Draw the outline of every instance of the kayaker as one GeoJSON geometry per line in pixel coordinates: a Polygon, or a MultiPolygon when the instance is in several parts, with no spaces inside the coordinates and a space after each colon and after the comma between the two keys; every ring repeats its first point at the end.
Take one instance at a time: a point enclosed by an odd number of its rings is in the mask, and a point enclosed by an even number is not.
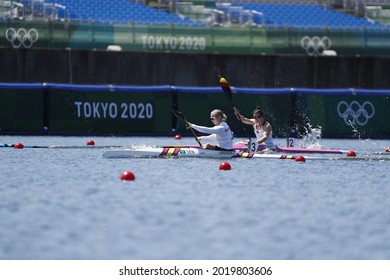
{"type": "Polygon", "coordinates": [[[210,144],[208,143],[204,145],[204,149],[227,150],[233,150],[233,134],[230,128],[226,122],[227,117],[220,109],[214,109],[210,114],[210,120],[214,125],[214,127],[208,127],[196,125],[191,123],[187,122],[187,128],[192,128],[200,132],[210,134],[210,135],[199,137],[197,137],[199,141],[204,140],[216,140],[218,144],[210,144]]]}
{"type": "Polygon", "coordinates": [[[240,119],[242,123],[250,125],[252,125],[255,134],[257,139],[257,143],[259,144],[263,144],[269,146],[273,145],[272,128],[271,124],[265,119],[264,113],[260,106],[256,106],[254,110],[253,111],[253,118],[247,118],[240,114],[239,110],[238,109],[234,107],[234,112],[236,116],[240,119]]]}

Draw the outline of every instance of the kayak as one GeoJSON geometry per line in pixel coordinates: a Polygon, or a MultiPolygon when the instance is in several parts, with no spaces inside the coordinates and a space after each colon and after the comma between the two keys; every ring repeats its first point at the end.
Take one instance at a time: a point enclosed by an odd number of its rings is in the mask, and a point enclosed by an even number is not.
{"type": "MultiPolygon", "coordinates": [[[[311,153],[326,154],[344,154],[348,152],[348,151],[339,150],[335,149],[310,148],[298,147],[286,147],[278,145],[258,145],[257,150],[259,152],[267,152],[267,151],[280,153],[299,154],[311,153]]],[[[233,149],[240,150],[247,150],[247,141],[240,141],[242,142],[238,142],[233,145],[233,149]]]]}
{"type": "MultiPolygon", "coordinates": [[[[258,152],[263,153],[271,152],[275,153],[298,154],[316,153],[321,154],[347,154],[349,151],[331,149],[313,148],[308,148],[286,147],[281,146],[277,145],[269,146],[263,145],[259,145],[257,149],[258,152]]],[[[133,146],[109,145],[100,146],[96,145],[69,145],[71,146],[63,145],[50,145],[46,146],[42,145],[24,145],[20,148],[35,148],[58,149],[110,149],[114,148],[121,149],[131,149],[133,146]]],[[[247,151],[247,141],[241,141],[233,144],[233,150],[247,151]]],[[[200,148],[199,145],[175,145],[171,146],[166,146],[164,147],[181,148],[200,148]]],[[[10,144],[0,143],[0,148],[16,148],[16,144],[10,144]]],[[[380,151],[372,153],[379,155],[389,155],[390,157],[390,152],[378,152],[380,151]]]]}
{"type": "Polygon", "coordinates": [[[203,149],[198,147],[168,146],[166,146],[168,147],[154,147],[132,148],[127,148],[117,149],[113,148],[104,152],[102,157],[111,159],[126,158],[168,158],[172,157],[199,158],[220,158],[227,159],[232,158],[261,159],[288,159],[297,161],[314,160],[336,160],[359,161],[390,161],[390,157],[358,157],[354,156],[332,157],[328,155],[316,156],[306,156],[286,154],[252,153],[241,150],[224,151],[203,149]]]}
{"type": "MultiPolygon", "coordinates": [[[[294,155],[276,154],[267,154],[251,153],[240,150],[233,150],[229,151],[221,150],[211,150],[193,147],[171,146],[165,147],[148,147],[129,149],[116,149],[108,150],[103,153],[103,158],[132,158],[136,157],[147,158],[180,157],[193,157],[197,158],[201,157],[210,158],[258,158],[281,159],[290,159],[294,160],[298,157],[294,155]]],[[[325,158],[310,157],[310,159],[323,159],[325,158]]]]}

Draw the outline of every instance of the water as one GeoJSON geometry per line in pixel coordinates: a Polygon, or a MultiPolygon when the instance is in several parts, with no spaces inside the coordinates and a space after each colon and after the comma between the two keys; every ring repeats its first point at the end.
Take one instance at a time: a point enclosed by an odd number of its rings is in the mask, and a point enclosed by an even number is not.
{"type": "MultiPolygon", "coordinates": [[[[261,159],[230,159],[232,170],[223,172],[218,169],[221,159],[106,159],[102,157],[103,149],[26,149],[0,148],[0,259],[390,259],[390,161],[309,161],[298,163],[291,160],[261,159]],[[134,182],[121,182],[119,176],[125,170],[132,171],[136,177],[134,182]]],[[[178,141],[172,138],[110,137],[93,137],[97,145],[152,145],[195,144],[191,137],[178,141]]],[[[27,145],[86,145],[87,137],[48,137],[0,136],[0,144],[21,142],[27,145]]],[[[353,149],[357,151],[383,151],[390,143],[384,140],[339,140],[321,139],[321,146],[325,148],[353,149]]],[[[286,139],[275,139],[276,143],[285,144],[286,139]]]]}

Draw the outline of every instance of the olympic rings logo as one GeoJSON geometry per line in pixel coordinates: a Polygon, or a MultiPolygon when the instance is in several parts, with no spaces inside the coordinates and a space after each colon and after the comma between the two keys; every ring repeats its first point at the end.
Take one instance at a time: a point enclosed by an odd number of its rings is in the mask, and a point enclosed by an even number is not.
{"type": "Polygon", "coordinates": [[[301,38],[301,44],[302,48],[306,51],[308,55],[320,55],[322,54],[324,50],[326,50],[330,49],[331,45],[331,40],[326,36],[325,36],[321,38],[317,36],[315,36],[311,38],[309,36],[305,36],[301,38]]]}
{"type": "Polygon", "coordinates": [[[352,126],[355,124],[362,126],[366,125],[369,119],[373,117],[375,113],[375,109],[374,105],[370,102],[366,101],[362,104],[356,101],[352,101],[349,105],[346,101],[340,101],[337,106],[337,111],[340,117],[344,119],[344,121],[347,125],[352,126]]]}
{"type": "Polygon", "coordinates": [[[29,29],[28,31],[24,28],[20,28],[17,30],[14,28],[8,28],[6,31],[5,35],[6,39],[10,42],[14,48],[19,48],[22,46],[25,48],[31,48],[33,44],[37,41],[39,36],[38,31],[34,28],[29,29]]]}

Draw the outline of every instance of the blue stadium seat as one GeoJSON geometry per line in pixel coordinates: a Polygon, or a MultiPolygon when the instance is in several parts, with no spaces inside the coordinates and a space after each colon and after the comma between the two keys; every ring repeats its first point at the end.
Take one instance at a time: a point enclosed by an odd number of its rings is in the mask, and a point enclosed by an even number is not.
{"type": "Polygon", "coordinates": [[[32,0],[21,0],[20,3],[23,4],[24,16],[30,16],[32,13],[32,0]]]}

